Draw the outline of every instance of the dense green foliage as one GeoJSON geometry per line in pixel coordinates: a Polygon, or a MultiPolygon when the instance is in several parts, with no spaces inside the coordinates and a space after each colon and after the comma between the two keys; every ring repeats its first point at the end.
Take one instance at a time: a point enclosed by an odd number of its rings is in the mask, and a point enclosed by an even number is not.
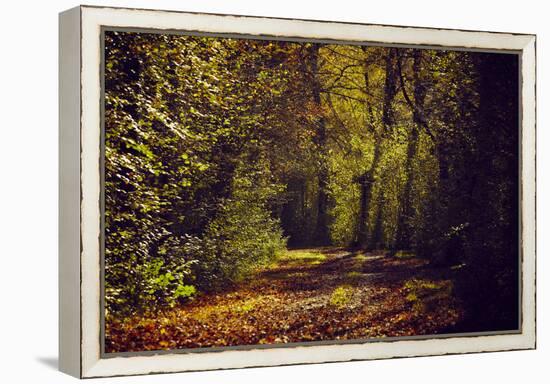
{"type": "Polygon", "coordinates": [[[412,252],[438,265],[460,265],[464,273],[458,286],[466,295],[478,297],[477,306],[498,305],[510,324],[517,320],[518,198],[518,109],[517,56],[508,54],[335,45],[136,33],[107,32],[105,48],[105,226],[106,238],[105,261],[106,304],[110,312],[145,311],[187,300],[200,292],[218,289],[247,277],[252,272],[273,261],[285,246],[331,245],[412,252]]]}

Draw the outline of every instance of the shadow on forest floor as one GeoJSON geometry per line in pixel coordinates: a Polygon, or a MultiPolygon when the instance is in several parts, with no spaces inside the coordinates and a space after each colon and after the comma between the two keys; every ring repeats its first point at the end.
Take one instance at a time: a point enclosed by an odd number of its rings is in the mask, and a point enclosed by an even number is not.
{"type": "Polygon", "coordinates": [[[406,258],[389,257],[385,251],[368,252],[360,250],[349,250],[341,248],[321,248],[319,249],[311,249],[291,250],[287,252],[287,256],[275,266],[263,272],[260,276],[273,280],[277,280],[284,285],[285,289],[292,291],[299,290],[325,290],[340,284],[347,284],[358,285],[372,283],[398,284],[412,278],[443,278],[450,274],[448,268],[435,268],[429,264],[427,260],[412,257],[406,258]],[[307,252],[313,255],[317,254],[324,256],[323,262],[313,256],[307,258],[299,257],[302,262],[297,262],[292,257],[293,253],[303,254],[307,252]]]}
{"type": "Polygon", "coordinates": [[[426,260],[414,257],[390,257],[383,251],[369,252],[339,248],[309,248],[288,250],[272,265],[259,272],[252,278],[239,284],[229,291],[202,295],[188,305],[146,318],[141,317],[109,322],[106,328],[106,347],[108,352],[281,343],[327,340],[356,339],[446,333],[463,317],[464,310],[460,301],[454,296],[450,270],[431,266],[426,260]]]}

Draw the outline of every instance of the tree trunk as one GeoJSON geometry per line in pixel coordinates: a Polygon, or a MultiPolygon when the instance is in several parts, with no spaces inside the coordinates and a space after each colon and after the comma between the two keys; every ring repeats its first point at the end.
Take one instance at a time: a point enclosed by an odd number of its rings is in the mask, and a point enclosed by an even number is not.
{"type": "Polygon", "coordinates": [[[413,230],[412,225],[412,221],[414,214],[412,200],[415,174],[414,173],[414,160],[418,151],[418,146],[419,132],[421,131],[424,121],[422,114],[425,96],[426,96],[426,88],[422,81],[420,72],[422,68],[422,50],[416,49],[413,52],[413,92],[414,96],[413,125],[409,133],[408,139],[406,165],[405,166],[406,179],[402,203],[401,213],[398,219],[396,237],[396,241],[394,246],[395,250],[402,249],[411,249],[411,238],[413,230]]]}
{"type": "Polygon", "coordinates": [[[374,146],[374,154],[373,161],[370,168],[359,177],[357,181],[360,185],[360,206],[358,222],[358,227],[356,245],[364,247],[368,245],[367,242],[369,237],[368,218],[371,206],[373,202],[373,187],[375,172],[379,165],[381,157],[381,139],[377,136],[374,146]]]}
{"type": "Polygon", "coordinates": [[[383,247],[383,214],[382,210],[383,204],[382,191],[380,191],[378,198],[376,211],[375,216],[374,227],[369,241],[371,249],[378,249],[383,247]]]}
{"type": "MultiPolygon", "coordinates": [[[[368,101],[366,106],[370,117],[367,121],[367,130],[371,131],[375,138],[373,160],[369,169],[358,178],[361,192],[359,218],[356,245],[373,248],[380,241],[381,233],[381,227],[380,206],[377,207],[377,217],[375,223],[374,231],[368,229],[368,224],[369,214],[374,204],[374,191],[373,186],[375,179],[376,172],[379,167],[382,157],[382,143],[383,135],[391,130],[394,120],[392,102],[396,94],[397,72],[395,63],[396,53],[396,49],[389,49],[386,59],[385,66],[385,75],[384,98],[382,107],[383,111],[383,121],[384,131],[382,132],[376,129],[372,110],[372,106],[368,101]],[[369,245],[369,236],[372,241],[369,245]]],[[[369,80],[368,67],[365,64],[364,73],[365,90],[369,90],[369,80]]]]}
{"type": "Polygon", "coordinates": [[[412,228],[411,223],[413,216],[413,209],[411,201],[414,182],[414,176],[413,161],[417,153],[418,139],[418,128],[415,124],[411,129],[408,138],[406,163],[405,167],[406,179],[401,208],[401,212],[398,218],[396,237],[396,242],[394,246],[395,250],[402,249],[406,249],[410,248],[411,242],[411,236],[412,228]]]}
{"type": "Polygon", "coordinates": [[[329,181],[328,154],[326,124],[325,118],[322,112],[321,84],[318,72],[319,44],[311,44],[309,51],[309,69],[312,81],[312,92],[313,102],[315,103],[318,116],[316,120],[316,132],[315,143],[318,149],[318,171],[317,180],[318,184],[317,205],[317,216],[314,234],[314,240],[317,245],[326,245],[330,244],[328,208],[329,199],[328,195],[329,181]]]}

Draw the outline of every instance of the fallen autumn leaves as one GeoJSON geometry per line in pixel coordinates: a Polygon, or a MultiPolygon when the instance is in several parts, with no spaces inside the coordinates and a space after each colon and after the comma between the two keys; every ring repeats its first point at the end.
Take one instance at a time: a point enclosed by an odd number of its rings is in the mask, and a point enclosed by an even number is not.
{"type": "Polygon", "coordinates": [[[254,278],[236,285],[231,291],[202,295],[187,305],[145,317],[137,316],[125,319],[108,318],[106,322],[106,352],[145,351],[190,348],[301,342],[327,340],[343,340],[447,333],[465,314],[459,299],[454,298],[451,280],[447,279],[448,270],[430,267],[424,259],[388,257],[381,253],[352,252],[344,249],[310,249],[289,251],[276,265],[259,272],[254,278]]]}

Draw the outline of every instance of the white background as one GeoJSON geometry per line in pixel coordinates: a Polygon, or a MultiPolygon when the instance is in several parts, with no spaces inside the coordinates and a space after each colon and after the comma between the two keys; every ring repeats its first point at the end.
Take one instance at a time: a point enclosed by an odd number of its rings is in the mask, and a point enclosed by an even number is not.
{"type": "MultiPolygon", "coordinates": [[[[17,0],[4,2],[1,9],[0,84],[0,233],[2,256],[0,264],[0,381],[7,383],[64,383],[76,380],[57,371],[57,70],[57,13],[79,4],[73,1],[30,1],[17,0]]],[[[542,383],[550,380],[549,281],[546,276],[550,266],[546,257],[550,248],[550,240],[547,235],[549,206],[550,180],[543,177],[543,172],[550,167],[548,151],[550,135],[547,130],[549,79],[545,69],[550,68],[550,24],[544,1],[498,1],[352,0],[311,1],[287,0],[189,0],[109,1],[91,0],[90,5],[103,5],[310,19],[532,33],[537,33],[538,163],[538,274],[537,289],[538,349],[534,351],[510,352],[269,368],[146,376],[126,378],[95,379],[99,383],[173,383],[182,381],[196,383],[284,383],[305,382],[318,384],[351,381],[411,384],[483,382],[512,383],[542,383]]]]}

